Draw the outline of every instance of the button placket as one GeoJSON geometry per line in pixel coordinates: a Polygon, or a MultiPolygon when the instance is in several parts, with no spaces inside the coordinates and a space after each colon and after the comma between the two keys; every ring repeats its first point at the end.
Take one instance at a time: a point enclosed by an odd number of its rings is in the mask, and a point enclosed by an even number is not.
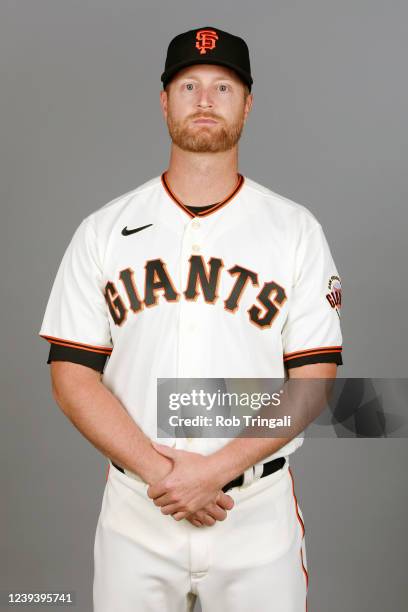
{"type": "MultiPolygon", "coordinates": [[[[197,335],[199,328],[197,321],[198,312],[197,305],[182,299],[180,303],[180,313],[178,335],[178,377],[189,377],[199,363],[199,356],[197,352],[197,348],[198,340],[197,335]]],[[[189,262],[191,255],[201,251],[201,247],[199,241],[201,232],[200,231],[202,224],[196,217],[186,225],[182,241],[180,269],[182,284],[181,291],[184,291],[190,263],[189,262]]]]}
{"type": "Polygon", "coordinates": [[[200,240],[201,234],[200,230],[202,225],[200,220],[198,218],[194,218],[190,223],[191,229],[191,238],[192,240],[191,249],[193,253],[199,253],[201,250],[201,245],[200,240]]]}

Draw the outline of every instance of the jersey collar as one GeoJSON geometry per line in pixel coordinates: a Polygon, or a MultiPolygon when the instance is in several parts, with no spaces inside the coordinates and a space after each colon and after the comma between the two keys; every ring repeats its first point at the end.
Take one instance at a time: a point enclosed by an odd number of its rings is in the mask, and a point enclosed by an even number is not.
{"type": "Polygon", "coordinates": [[[244,183],[244,176],[238,173],[238,180],[237,184],[233,190],[226,198],[219,202],[215,203],[212,207],[201,212],[194,213],[187,208],[176,196],[171,190],[168,183],[166,179],[167,170],[161,174],[161,181],[164,188],[166,192],[173,201],[186,213],[192,218],[195,217],[202,217],[207,216],[218,210],[224,206],[234,198],[238,193],[241,189],[244,183]]]}

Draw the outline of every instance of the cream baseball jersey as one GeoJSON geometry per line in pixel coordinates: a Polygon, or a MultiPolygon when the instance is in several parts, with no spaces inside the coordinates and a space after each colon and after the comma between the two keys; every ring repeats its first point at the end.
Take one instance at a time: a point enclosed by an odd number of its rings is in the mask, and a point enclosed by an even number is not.
{"type": "MultiPolygon", "coordinates": [[[[180,448],[206,454],[213,452],[228,442],[229,438],[158,438],[157,433],[157,378],[285,378],[288,368],[319,362],[342,364],[342,337],[340,323],[341,281],[321,225],[307,208],[280,195],[240,174],[235,189],[222,201],[202,209],[186,206],[173,194],[164,172],[139,187],[107,203],[82,220],[65,251],[54,281],[39,334],[51,344],[48,360],[72,361],[101,371],[103,382],[120,401],[137,424],[151,439],[180,448]]],[[[304,442],[302,434],[262,461],[291,454],[304,442]]]]}

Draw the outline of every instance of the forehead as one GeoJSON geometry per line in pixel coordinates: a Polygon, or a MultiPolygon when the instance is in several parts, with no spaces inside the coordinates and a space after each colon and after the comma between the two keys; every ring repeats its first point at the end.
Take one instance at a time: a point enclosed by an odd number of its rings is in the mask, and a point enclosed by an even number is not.
{"type": "Polygon", "coordinates": [[[213,80],[220,79],[228,79],[236,81],[239,81],[239,78],[235,71],[224,66],[208,64],[195,64],[182,69],[176,73],[174,79],[193,78],[200,80],[201,79],[209,79],[213,80]]]}

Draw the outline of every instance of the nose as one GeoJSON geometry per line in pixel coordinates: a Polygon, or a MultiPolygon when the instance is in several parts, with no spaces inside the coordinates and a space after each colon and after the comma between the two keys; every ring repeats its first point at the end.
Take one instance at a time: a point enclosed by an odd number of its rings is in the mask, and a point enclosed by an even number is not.
{"type": "Polygon", "coordinates": [[[207,89],[203,87],[201,87],[197,102],[197,106],[201,109],[208,109],[213,107],[213,103],[210,95],[207,89]]]}

